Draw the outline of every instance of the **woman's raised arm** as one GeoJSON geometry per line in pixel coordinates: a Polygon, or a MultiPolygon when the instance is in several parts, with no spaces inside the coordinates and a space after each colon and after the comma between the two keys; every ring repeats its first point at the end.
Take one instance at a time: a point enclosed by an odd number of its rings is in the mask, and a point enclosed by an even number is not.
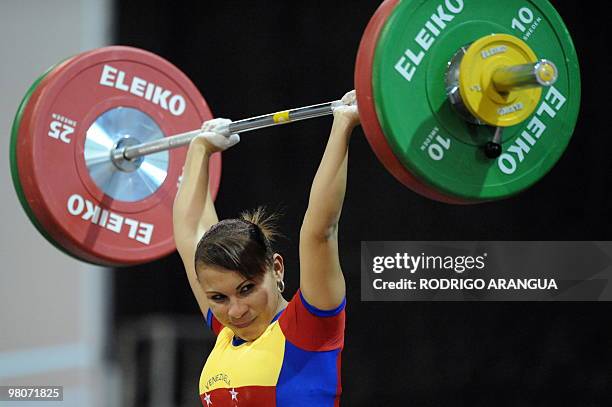
{"type": "Polygon", "coordinates": [[[345,194],[347,174],[348,148],[351,134],[355,126],[359,124],[359,120],[354,90],[343,97],[343,105],[334,109],[334,121],[326,148],[312,184],[308,206],[300,232],[300,287],[302,294],[309,304],[322,310],[335,309],[345,298],[345,283],[340,264],[338,250],[338,226],[345,194]]]}
{"type": "Polygon", "coordinates": [[[194,138],[190,143],[184,168],[181,183],[173,207],[173,225],[174,237],[177,249],[183,261],[189,282],[201,310],[206,318],[208,306],[205,294],[198,283],[194,262],[194,258],[197,245],[204,232],[219,221],[209,189],[209,159],[212,154],[226,149],[236,144],[240,139],[238,135],[225,135],[215,131],[225,126],[231,121],[224,119],[215,119],[203,124],[203,133],[194,138]]]}

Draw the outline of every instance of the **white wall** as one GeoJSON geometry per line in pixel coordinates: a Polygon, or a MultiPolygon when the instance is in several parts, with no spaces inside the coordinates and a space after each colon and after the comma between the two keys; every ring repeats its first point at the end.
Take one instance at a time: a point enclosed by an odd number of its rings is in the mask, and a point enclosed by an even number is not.
{"type": "MultiPolygon", "coordinates": [[[[110,292],[108,270],[79,262],[58,251],[41,236],[30,223],[15,194],[10,176],[9,159],[10,130],[14,114],[22,97],[33,81],[48,67],[67,57],[82,51],[109,44],[112,0],[0,0],[0,127],[3,131],[0,178],[2,202],[0,206],[2,217],[1,237],[2,263],[0,267],[0,385],[64,385],[64,406],[106,406],[115,404],[106,394],[106,369],[102,361],[102,351],[107,333],[110,292]]],[[[20,406],[41,404],[22,402],[20,406]]],[[[9,404],[0,402],[0,406],[9,404]]]]}

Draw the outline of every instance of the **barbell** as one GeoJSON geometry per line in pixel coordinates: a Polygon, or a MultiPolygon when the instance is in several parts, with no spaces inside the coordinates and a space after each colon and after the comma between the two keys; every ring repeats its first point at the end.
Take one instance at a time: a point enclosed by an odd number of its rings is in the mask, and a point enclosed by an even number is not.
{"type": "MultiPolygon", "coordinates": [[[[577,118],[580,94],[579,66],[571,38],[558,14],[546,0],[509,0],[493,11],[487,0],[386,0],[380,5],[365,30],[358,50],[354,77],[361,123],[371,148],[389,172],[404,185],[429,198],[451,204],[468,204],[500,199],[519,193],[541,179],[556,163],[569,143],[577,118]]],[[[10,153],[13,183],[26,214],[41,234],[59,249],[76,258],[99,265],[122,266],[152,261],[175,251],[171,212],[187,151],[182,147],[200,132],[201,123],[212,118],[209,107],[197,88],[178,68],[155,54],[131,47],[113,46],[85,52],[64,60],[43,73],[26,92],[13,122],[10,153]]],[[[231,122],[229,132],[237,133],[331,114],[339,100],[231,122]]],[[[221,156],[214,154],[210,163],[210,190],[215,198],[220,182],[221,156]]]]}

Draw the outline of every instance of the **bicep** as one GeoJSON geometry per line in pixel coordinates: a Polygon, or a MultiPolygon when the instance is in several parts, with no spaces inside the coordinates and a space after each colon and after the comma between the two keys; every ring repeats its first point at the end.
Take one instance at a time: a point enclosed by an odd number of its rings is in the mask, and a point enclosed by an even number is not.
{"type": "Polygon", "coordinates": [[[345,282],[340,265],[337,239],[337,235],[335,231],[329,236],[320,236],[310,233],[306,230],[302,230],[300,234],[300,287],[302,294],[308,303],[319,309],[324,310],[334,309],[343,302],[346,293],[345,282]]]}

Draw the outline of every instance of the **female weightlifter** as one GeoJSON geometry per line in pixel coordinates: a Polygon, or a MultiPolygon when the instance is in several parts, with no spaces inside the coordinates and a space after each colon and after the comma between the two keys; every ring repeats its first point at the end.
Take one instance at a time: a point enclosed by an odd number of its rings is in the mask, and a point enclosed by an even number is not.
{"type": "Polygon", "coordinates": [[[299,244],[300,288],[289,302],[282,295],[284,288],[284,265],[282,256],[274,251],[271,245],[275,232],[268,216],[259,209],[240,218],[219,221],[208,188],[208,167],[211,154],[231,147],[240,141],[238,134],[226,135],[219,131],[231,121],[225,119],[215,119],[204,124],[202,133],[191,142],[185,164],[183,178],[173,208],[174,235],[178,251],[184,263],[189,283],[208,325],[218,337],[200,376],[199,391],[203,406],[337,406],[341,392],[340,375],[340,357],[344,340],[345,283],[339,262],[338,245],[338,225],[346,188],[349,137],[359,121],[354,91],[343,96],[342,105],[334,109],[334,119],[327,146],[311,187],[308,207],[301,227],[299,244]]]}

